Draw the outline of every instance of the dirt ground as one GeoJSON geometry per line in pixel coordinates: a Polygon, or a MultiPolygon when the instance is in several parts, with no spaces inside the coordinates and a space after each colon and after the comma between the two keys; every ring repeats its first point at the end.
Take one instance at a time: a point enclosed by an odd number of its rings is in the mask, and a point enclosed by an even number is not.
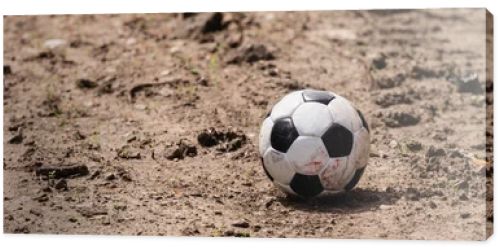
{"type": "Polygon", "coordinates": [[[438,10],[348,11],[117,15],[36,16],[4,16],[4,166],[4,233],[23,233],[161,235],[421,239],[454,239],[483,240],[492,233],[492,132],[493,77],[487,62],[492,62],[491,41],[492,25],[485,10],[442,9],[438,10]],[[368,167],[357,188],[348,193],[305,201],[288,198],[267,179],[259,160],[257,146],[260,123],[275,102],[290,91],[304,88],[331,90],[347,98],[364,113],[371,128],[371,152],[368,167]]]}

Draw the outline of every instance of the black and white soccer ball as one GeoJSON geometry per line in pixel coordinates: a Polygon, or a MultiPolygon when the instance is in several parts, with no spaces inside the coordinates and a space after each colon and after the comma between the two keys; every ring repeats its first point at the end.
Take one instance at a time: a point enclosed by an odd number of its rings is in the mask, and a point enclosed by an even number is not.
{"type": "Polygon", "coordinates": [[[353,107],[348,100],[332,92],[307,89],[293,92],[285,96],[275,105],[262,124],[259,139],[259,151],[265,172],[272,182],[287,193],[301,197],[310,198],[321,194],[347,191],[353,189],[360,179],[367,165],[369,154],[370,141],[369,128],[361,112],[353,107]]]}

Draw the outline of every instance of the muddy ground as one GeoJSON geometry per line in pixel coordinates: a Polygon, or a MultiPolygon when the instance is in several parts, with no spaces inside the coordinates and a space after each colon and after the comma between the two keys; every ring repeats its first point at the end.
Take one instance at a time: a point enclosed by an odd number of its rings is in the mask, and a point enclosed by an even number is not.
{"type": "Polygon", "coordinates": [[[4,233],[23,233],[231,236],[421,239],[486,239],[492,231],[492,102],[493,79],[491,71],[486,72],[487,62],[493,58],[486,45],[493,38],[485,30],[492,31],[491,23],[486,27],[486,10],[445,10],[343,11],[260,13],[39,16],[4,16],[4,166],[4,233]],[[351,100],[365,115],[371,127],[371,149],[369,165],[357,188],[349,193],[306,201],[288,198],[267,180],[259,160],[257,146],[260,123],[275,102],[290,91],[304,88],[331,90],[351,100]]]}

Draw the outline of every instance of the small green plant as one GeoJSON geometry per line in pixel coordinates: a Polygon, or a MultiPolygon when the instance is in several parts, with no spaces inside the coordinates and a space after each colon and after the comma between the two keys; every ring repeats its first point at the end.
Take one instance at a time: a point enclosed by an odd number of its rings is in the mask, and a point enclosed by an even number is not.
{"type": "Polygon", "coordinates": [[[49,172],[48,177],[49,181],[51,179],[55,179],[55,175],[56,171],[54,170],[53,170],[49,172]]]}
{"type": "Polygon", "coordinates": [[[220,70],[220,64],[219,53],[218,55],[219,47],[216,52],[212,54],[211,54],[208,65],[208,73],[210,82],[214,83],[215,86],[219,86],[220,78],[219,80],[220,70]]]}

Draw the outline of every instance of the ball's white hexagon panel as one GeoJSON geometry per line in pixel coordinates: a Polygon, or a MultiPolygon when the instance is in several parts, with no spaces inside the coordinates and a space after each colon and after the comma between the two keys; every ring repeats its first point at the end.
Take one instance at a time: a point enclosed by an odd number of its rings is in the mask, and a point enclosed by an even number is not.
{"type": "Polygon", "coordinates": [[[339,158],[331,158],[326,165],[326,166],[322,171],[319,176],[322,184],[325,189],[331,191],[341,191],[345,182],[343,179],[347,168],[348,161],[348,157],[341,157],[339,158]]]}
{"type": "Polygon", "coordinates": [[[270,146],[270,137],[272,129],[274,124],[271,118],[267,117],[263,122],[261,126],[261,128],[259,136],[259,153],[261,157],[263,156],[265,152],[270,146]]]}
{"type": "Polygon", "coordinates": [[[325,147],[320,137],[303,136],[299,136],[293,143],[288,150],[286,154],[288,159],[293,166],[297,172],[306,175],[315,175],[319,173],[321,169],[325,166],[329,159],[329,156],[325,147]]]}
{"type": "Polygon", "coordinates": [[[292,120],[299,134],[303,136],[314,136],[321,137],[322,135],[328,128],[333,122],[332,116],[327,106],[323,104],[315,102],[308,102],[300,105],[294,112],[292,116],[292,120]]]}
{"type": "Polygon", "coordinates": [[[353,152],[347,158],[347,165],[344,173],[343,174],[341,179],[343,183],[342,182],[342,187],[344,187],[350,182],[354,175],[356,171],[356,165],[355,167],[356,159],[356,154],[353,154],[357,151],[357,147],[358,147],[354,142],[353,147],[353,152]]]}
{"type": "Polygon", "coordinates": [[[370,149],[370,137],[369,133],[366,128],[362,127],[359,131],[354,134],[354,146],[355,164],[354,164],[356,169],[358,169],[362,168],[366,166],[368,162],[370,149]]]}
{"type": "Polygon", "coordinates": [[[331,101],[328,105],[329,111],[331,112],[332,118],[334,122],[340,124],[353,132],[353,133],[357,131],[362,127],[362,123],[360,118],[357,112],[350,102],[341,96],[336,96],[336,98],[331,101]]]}
{"type": "Polygon", "coordinates": [[[274,122],[281,118],[287,117],[291,117],[292,113],[294,112],[296,108],[304,102],[302,95],[302,91],[296,91],[284,96],[272,109],[271,114],[271,118],[274,122]]]}
{"type": "Polygon", "coordinates": [[[273,178],[275,182],[282,183],[280,184],[288,185],[292,179],[295,173],[294,168],[288,160],[286,155],[270,147],[264,154],[263,157],[264,167],[273,178]]]}

